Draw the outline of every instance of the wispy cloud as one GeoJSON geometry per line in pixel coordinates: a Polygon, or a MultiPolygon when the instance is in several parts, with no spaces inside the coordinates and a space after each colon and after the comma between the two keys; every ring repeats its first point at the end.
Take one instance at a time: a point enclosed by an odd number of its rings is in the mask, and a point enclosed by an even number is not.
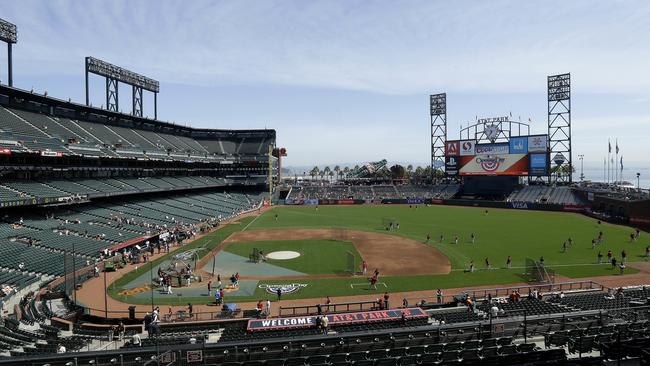
{"type": "Polygon", "coordinates": [[[202,85],[217,83],[263,83],[360,90],[392,94],[420,93],[425,90],[496,91],[525,91],[549,73],[575,70],[582,87],[598,90],[621,88],[643,90],[650,87],[650,73],[640,73],[650,55],[650,21],[650,3],[642,1],[633,2],[556,1],[541,3],[502,1],[478,2],[384,1],[106,1],[25,1],[3,4],[3,16],[17,23],[21,30],[21,42],[15,58],[25,65],[24,71],[34,73],[58,72],[78,73],[83,57],[90,54],[119,63],[163,80],[202,85]]]}

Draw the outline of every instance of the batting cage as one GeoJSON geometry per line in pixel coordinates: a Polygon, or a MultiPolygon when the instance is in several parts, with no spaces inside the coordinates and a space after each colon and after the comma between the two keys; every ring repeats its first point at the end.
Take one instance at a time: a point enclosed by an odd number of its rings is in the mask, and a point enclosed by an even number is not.
{"type": "Polygon", "coordinates": [[[525,274],[529,282],[548,283],[553,283],[554,281],[555,273],[552,269],[548,268],[540,262],[530,258],[526,258],[525,274]]]}

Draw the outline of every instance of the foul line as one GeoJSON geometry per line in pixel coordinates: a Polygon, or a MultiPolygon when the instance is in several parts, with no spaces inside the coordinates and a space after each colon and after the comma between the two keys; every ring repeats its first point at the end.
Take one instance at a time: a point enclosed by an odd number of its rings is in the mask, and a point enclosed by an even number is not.
{"type": "Polygon", "coordinates": [[[251,225],[261,216],[263,215],[261,214],[259,215],[258,215],[248,224],[241,230],[243,232],[244,231],[251,225]]]}
{"type": "MultiPolygon", "coordinates": [[[[603,261],[604,262],[599,264],[597,263],[582,263],[570,264],[566,264],[544,265],[548,268],[558,267],[562,267],[585,266],[611,266],[611,263],[603,261]]],[[[481,268],[476,268],[475,266],[475,271],[483,270],[516,269],[524,269],[529,267],[523,266],[513,266],[509,268],[505,267],[493,267],[489,269],[483,267],[481,268]]],[[[467,269],[458,268],[450,270],[453,272],[458,271],[467,271],[467,269]]],[[[625,262],[628,263],[641,263],[639,262],[625,262]]]]}

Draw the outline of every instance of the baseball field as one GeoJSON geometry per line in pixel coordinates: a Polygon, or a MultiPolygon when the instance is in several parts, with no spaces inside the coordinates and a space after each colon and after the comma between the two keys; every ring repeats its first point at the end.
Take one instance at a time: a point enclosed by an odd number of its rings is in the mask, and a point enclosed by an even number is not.
{"type": "MultiPolygon", "coordinates": [[[[620,262],[623,249],[627,252],[626,264],[646,261],[645,248],[650,242],[644,231],[634,242],[629,238],[634,228],[598,222],[583,215],[570,213],[446,206],[390,206],[364,206],[276,207],[258,216],[243,218],[177,249],[183,251],[201,248],[203,282],[175,290],[174,296],[155,291],[155,302],[159,304],[177,304],[181,295],[184,302],[205,303],[212,301],[206,290],[208,278],[215,286],[217,273],[226,285],[231,274],[237,272],[241,275],[239,288],[226,293],[227,298],[235,302],[253,301],[275,297],[268,289],[278,285],[301,284],[295,292],[285,294],[283,298],[320,298],[336,296],[410,291],[519,283],[527,281],[526,261],[544,256],[545,266],[561,277],[570,279],[619,274],[619,268],[606,263],[609,249],[620,262]],[[254,249],[261,250],[268,258],[257,263],[250,263],[249,256],[254,249]],[[380,273],[377,289],[370,288],[367,279],[376,268],[380,273]],[[294,253],[288,258],[272,259],[274,253],[294,253]],[[598,237],[602,231],[602,242],[592,249],[592,240],[598,237]],[[362,260],[367,262],[368,274],[360,274],[362,260]],[[598,264],[597,254],[599,250],[603,255],[603,264],[598,264]],[[505,268],[508,255],[512,258],[511,268],[505,268]],[[570,238],[572,244],[565,249],[563,243],[570,238]],[[468,271],[472,261],[476,269],[472,272],[468,271]],[[491,268],[486,267],[486,257],[491,268]]],[[[109,286],[110,296],[123,302],[148,304],[152,295],[147,291],[129,291],[150,284],[149,269],[163,265],[170,259],[166,255],[142,269],[125,274],[109,286]]],[[[624,275],[639,272],[628,264],[624,275]]]]}

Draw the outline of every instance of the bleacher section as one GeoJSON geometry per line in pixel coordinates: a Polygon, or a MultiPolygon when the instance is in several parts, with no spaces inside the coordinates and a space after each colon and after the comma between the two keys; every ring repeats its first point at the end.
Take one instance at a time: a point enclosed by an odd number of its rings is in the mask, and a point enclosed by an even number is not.
{"type": "Polygon", "coordinates": [[[57,180],[9,181],[0,182],[0,204],[10,202],[23,200],[27,198],[44,199],[62,199],[77,195],[81,195],[90,198],[116,195],[120,194],[154,192],[164,190],[176,190],[192,188],[204,188],[226,186],[227,180],[223,178],[216,178],[215,177],[163,177],[100,179],[57,180]]]}
{"type": "Polygon", "coordinates": [[[14,152],[28,151],[38,153],[45,151],[56,152],[66,155],[77,155],[120,158],[186,161],[188,157],[196,161],[212,162],[222,160],[225,156],[252,157],[268,154],[268,145],[273,144],[273,139],[249,134],[239,137],[236,132],[227,132],[228,137],[198,140],[192,137],[142,129],[131,128],[125,125],[116,126],[102,123],[51,116],[45,114],[0,106],[0,140],[6,141],[2,147],[9,147],[14,152]]]}
{"type": "Polygon", "coordinates": [[[305,185],[293,187],[292,192],[287,198],[296,200],[313,199],[346,199],[350,198],[355,199],[371,200],[378,199],[404,199],[408,198],[429,199],[433,198],[438,199],[447,199],[452,197],[459,191],[459,185],[455,184],[425,185],[334,185],[305,185]]]}
{"type": "Polygon", "coordinates": [[[580,205],[584,203],[572,192],[571,187],[557,186],[528,185],[519,190],[512,193],[507,199],[508,202],[526,202],[569,205],[580,205]]]}
{"type": "Polygon", "coordinates": [[[163,198],[140,198],[127,201],[116,201],[109,204],[99,203],[41,211],[32,215],[18,216],[6,215],[0,225],[0,249],[3,254],[0,258],[0,269],[5,268],[17,270],[20,263],[24,264],[23,272],[39,274],[56,275],[63,275],[63,253],[73,253],[80,265],[87,260],[98,258],[101,251],[121,242],[136,238],[150,236],[166,227],[172,227],[176,225],[196,224],[211,219],[226,219],[243,211],[257,206],[261,200],[260,196],[237,193],[190,193],[167,196],[163,198]],[[118,222],[117,218],[130,219],[129,224],[118,222]]]}

